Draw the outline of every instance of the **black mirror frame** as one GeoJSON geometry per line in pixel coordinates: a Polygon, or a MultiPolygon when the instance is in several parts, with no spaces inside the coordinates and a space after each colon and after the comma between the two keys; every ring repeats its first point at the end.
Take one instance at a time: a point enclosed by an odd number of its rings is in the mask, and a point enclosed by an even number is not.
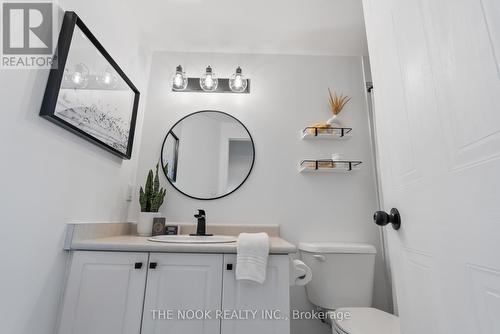
{"type": "Polygon", "coordinates": [[[76,13],[71,11],[66,11],[64,16],[61,30],[59,36],[57,47],[57,68],[51,68],[41,108],[39,115],[48,120],[99,146],[120,157],[127,160],[131,158],[135,131],[140,92],[134,85],[119,66],[91,32],[76,13]],[[67,59],[76,25],[80,29],[94,46],[115,70],[118,74],[127,84],[134,93],[134,99],[131,116],[127,151],[125,154],[67,122],[59,118],[54,115],[55,110],[63,77],[67,59]]]}
{"type": "Polygon", "coordinates": [[[255,158],[256,154],[255,145],[252,135],[248,129],[240,120],[233,116],[225,112],[214,110],[203,110],[191,113],[183,117],[174,124],[167,133],[164,139],[161,147],[160,158],[160,164],[162,168],[163,173],[168,181],[172,186],[174,188],[182,194],[190,198],[198,200],[214,200],[222,198],[228,196],[236,191],[246,182],[250,175],[253,169],[255,162],[255,158]],[[206,112],[213,112],[223,114],[237,121],[245,130],[248,134],[252,144],[252,149],[253,153],[252,162],[248,173],[245,177],[237,187],[231,191],[223,195],[217,197],[207,198],[203,198],[190,195],[184,192],[175,186],[175,184],[171,181],[163,167],[163,151],[166,140],[176,126],[185,119],[191,116],[206,112]]]}

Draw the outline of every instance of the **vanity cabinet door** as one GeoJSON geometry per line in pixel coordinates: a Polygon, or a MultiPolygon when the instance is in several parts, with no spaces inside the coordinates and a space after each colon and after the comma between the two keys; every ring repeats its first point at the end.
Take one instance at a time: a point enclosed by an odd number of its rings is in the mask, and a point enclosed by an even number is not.
{"type": "Polygon", "coordinates": [[[263,285],[248,281],[239,281],[235,280],[236,255],[224,255],[224,271],[223,278],[224,282],[222,304],[224,312],[231,312],[240,319],[231,320],[225,315],[221,325],[221,334],[290,334],[289,305],[289,255],[271,255],[268,260],[266,279],[263,285]],[[255,312],[255,320],[253,315],[249,311],[255,312]]]}
{"type": "Polygon", "coordinates": [[[215,314],[221,307],[222,271],[223,256],[219,254],[190,254],[168,253],[151,253],[150,258],[143,318],[142,334],[220,334],[220,320],[215,318],[215,314]],[[190,311],[197,312],[196,317],[202,317],[199,319],[190,319],[194,314],[190,311]],[[209,316],[200,314],[199,311],[210,311],[209,316]]]}
{"type": "Polygon", "coordinates": [[[121,334],[139,334],[141,321],[147,270],[148,253],[76,251],[72,253],[72,261],[64,297],[59,330],[59,334],[88,334],[92,333],[121,334]]]}

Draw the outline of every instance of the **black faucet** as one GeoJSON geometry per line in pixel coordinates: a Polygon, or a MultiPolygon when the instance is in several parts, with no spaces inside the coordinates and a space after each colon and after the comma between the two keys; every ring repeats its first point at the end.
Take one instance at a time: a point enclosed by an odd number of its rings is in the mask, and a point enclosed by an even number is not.
{"type": "Polygon", "coordinates": [[[198,209],[198,214],[195,214],[194,217],[197,218],[197,225],[196,234],[189,234],[192,236],[212,236],[212,234],[206,234],[206,215],[204,210],[202,209],[198,209]]]}

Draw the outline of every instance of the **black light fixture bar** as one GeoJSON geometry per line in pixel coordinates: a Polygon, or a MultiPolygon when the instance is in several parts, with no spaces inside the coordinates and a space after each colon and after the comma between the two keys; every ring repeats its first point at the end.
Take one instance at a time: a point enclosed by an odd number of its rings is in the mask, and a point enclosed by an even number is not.
{"type": "Polygon", "coordinates": [[[185,92],[211,93],[222,93],[245,94],[250,94],[250,79],[247,79],[247,86],[244,92],[234,92],[230,89],[229,84],[229,78],[218,78],[218,85],[216,90],[208,92],[203,90],[200,85],[200,78],[188,78],[188,84],[185,90],[176,90],[172,89],[172,91],[180,93],[185,92]]]}

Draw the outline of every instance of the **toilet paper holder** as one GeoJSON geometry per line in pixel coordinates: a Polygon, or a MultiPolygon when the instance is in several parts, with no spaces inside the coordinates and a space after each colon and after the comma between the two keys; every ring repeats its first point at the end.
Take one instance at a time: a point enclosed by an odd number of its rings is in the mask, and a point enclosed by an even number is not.
{"type": "Polygon", "coordinates": [[[296,259],[290,261],[290,267],[291,265],[290,274],[290,286],[304,286],[311,281],[312,277],[312,272],[310,268],[303,261],[296,259]]]}

